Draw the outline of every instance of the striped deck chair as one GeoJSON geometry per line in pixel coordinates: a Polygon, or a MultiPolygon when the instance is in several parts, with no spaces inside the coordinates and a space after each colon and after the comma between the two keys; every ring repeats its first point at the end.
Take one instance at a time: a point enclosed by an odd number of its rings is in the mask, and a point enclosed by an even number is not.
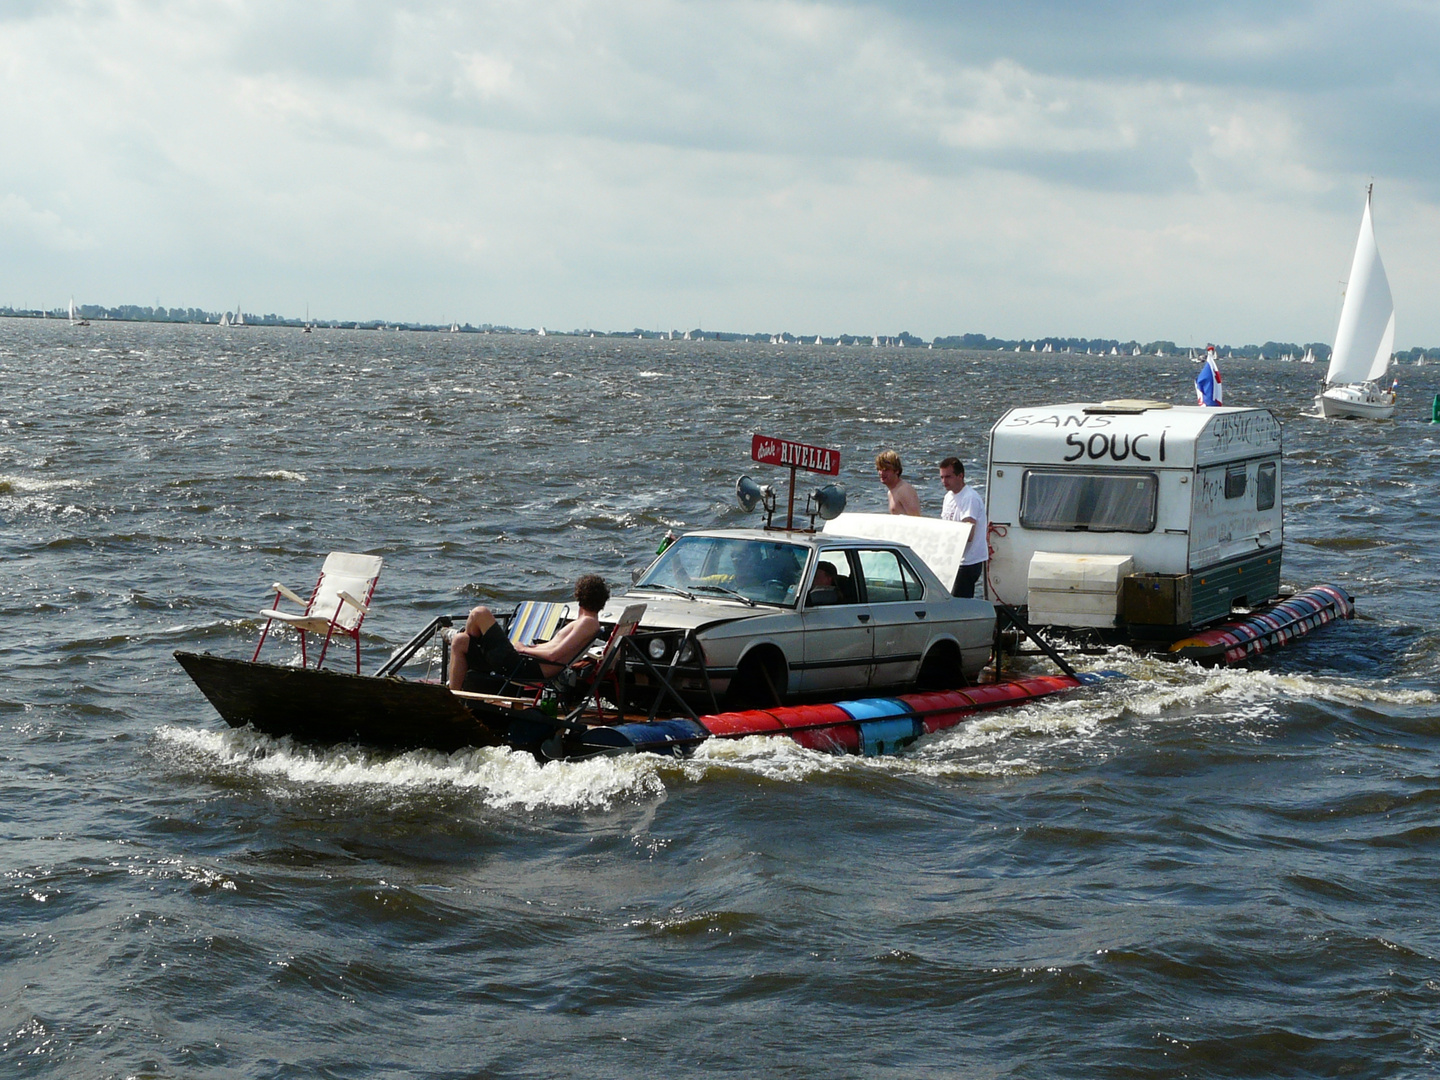
{"type": "Polygon", "coordinates": [[[506,634],[513,645],[530,645],[553,638],[568,605],[554,602],[524,601],[518,604],[509,622],[506,634]]]}

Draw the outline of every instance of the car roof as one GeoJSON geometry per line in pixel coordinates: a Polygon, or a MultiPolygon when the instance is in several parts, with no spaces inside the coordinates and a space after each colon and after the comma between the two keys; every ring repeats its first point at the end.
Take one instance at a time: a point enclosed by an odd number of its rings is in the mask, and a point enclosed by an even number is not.
{"type": "Polygon", "coordinates": [[[738,529],[710,529],[687,531],[682,538],[693,536],[790,543],[815,548],[885,547],[909,550],[903,543],[844,536],[831,533],[811,532],[800,530],[742,528],[738,529]]]}

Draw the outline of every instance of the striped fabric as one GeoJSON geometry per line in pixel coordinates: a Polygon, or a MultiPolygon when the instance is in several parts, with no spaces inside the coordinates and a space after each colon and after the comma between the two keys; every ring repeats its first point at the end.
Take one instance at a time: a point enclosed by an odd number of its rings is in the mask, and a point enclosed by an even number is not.
{"type": "Polygon", "coordinates": [[[509,641],[516,645],[530,645],[552,639],[568,605],[553,602],[525,601],[518,605],[510,621],[508,632],[509,641]]]}

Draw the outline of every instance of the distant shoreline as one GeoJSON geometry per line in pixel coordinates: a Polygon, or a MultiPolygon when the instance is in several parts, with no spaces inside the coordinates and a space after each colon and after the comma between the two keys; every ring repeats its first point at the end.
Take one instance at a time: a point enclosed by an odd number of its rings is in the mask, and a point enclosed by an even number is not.
{"type": "MultiPolygon", "coordinates": [[[[1053,336],[1004,340],[977,333],[942,336],[927,340],[904,331],[897,335],[847,334],[833,336],[781,333],[750,333],[694,329],[661,331],[638,328],[623,330],[522,328],[498,324],[431,324],[378,319],[354,320],[312,319],[307,324],[315,329],[390,331],[634,340],[747,342],[776,345],[912,348],[1073,355],[1202,359],[1207,343],[1183,346],[1167,340],[1147,342],[1053,336]]],[[[243,314],[243,324],[222,327],[221,319],[234,319],[234,313],[187,309],[149,308],[129,305],[113,308],[85,304],[76,308],[77,317],[93,322],[167,323],[205,325],[238,330],[273,327],[304,329],[307,320],[271,314],[243,314]]],[[[1220,359],[1290,359],[1298,362],[1308,349],[1319,364],[1328,362],[1331,349],[1328,343],[1269,342],[1237,346],[1215,344],[1220,359]]],[[[20,309],[0,306],[0,318],[67,321],[68,309],[20,309]]],[[[1416,347],[1393,354],[1399,360],[1440,360],[1440,347],[1416,347]]]]}

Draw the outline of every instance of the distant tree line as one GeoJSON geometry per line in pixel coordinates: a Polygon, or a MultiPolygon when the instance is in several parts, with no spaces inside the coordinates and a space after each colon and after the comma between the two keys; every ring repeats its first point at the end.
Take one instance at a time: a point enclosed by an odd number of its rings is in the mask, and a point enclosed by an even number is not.
{"type": "MultiPolygon", "coordinates": [[[[1102,355],[1184,355],[1204,353],[1205,343],[1181,347],[1171,340],[1142,341],[1051,336],[1035,338],[1003,339],[977,333],[943,336],[928,341],[905,330],[895,335],[845,334],[829,337],[786,332],[750,333],[708,330],[660,330],[637,328],[626,331],[583,329],[548,331],[543,328],[519,328],[501,324],[433,324],[374,319],[361,321],[311,320],[310,325],[321,328],[477,333],[664,340],[701,340],[737,342],[911,347],[981,351],[1038,352],[1102,355]]],[[[92,321],[116,321],[217,324],[224,317],[233,322],[236,313],[156,306],[124,305],[113,307],[77,305],[77,316],[92,321]]],[[[1327,362],[1332,351],[1330,344],[1267,341],[1262,344],[1216,345],[1219,358],[1278,359],[1287,357],[1299,361],[1308,350],[1318,362],[1327,362]]],[[[245,325],[301,327],[306,323],[302,318],[244,312],[245,325]]],[[[66,319],[69,308],[23,309],[0,307],[2,317],[66,319]]],[[[1416,347],[1395,353],[1400,360],[1440,361],[1440,347],[1416,347]]]]}

